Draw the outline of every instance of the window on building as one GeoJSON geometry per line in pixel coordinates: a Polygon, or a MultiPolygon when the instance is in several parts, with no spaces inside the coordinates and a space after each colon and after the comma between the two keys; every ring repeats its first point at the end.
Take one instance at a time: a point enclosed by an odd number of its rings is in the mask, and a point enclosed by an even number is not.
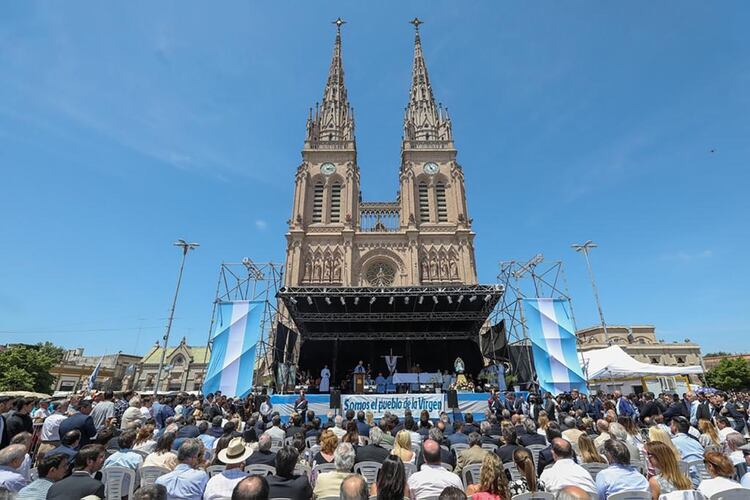
{"type": "Polygon", "coordinates": [[[175,366],[181,366],[184,362],[185,361],[183,356],[181,355],[179,355],[174,358],[173,359],[172,364],[175,366]]]}
{"type": "Polygon", "coordinates": [[[677,364],[685,364],[685,357],[681,356],[677,356],[676,358],[677,364]]]}
{"type": "Polygon", "coordinates": [[[429,194],[428,187],[426,183],[420,183],[418,188],[419,196],[419,210],[420,222],[429,222],[430,218],[429,207],[429,194]]]}
{"type": "Polygon", "coordinates": [[[651,356],[650,358],[650,362],[653,364],[659,364],[660,362],[660,357],[658,356],[651,356]]]}
{"type": "Polygon", "coordinates": [[[338,183],[336,183],[331,186],[330,209],[330,220],[332,223],[336,222],[340,222],[341,194],[341,185],[338,183]]]}
{"type": "Polygon", "coordinates": [[[324,187],[322,183],[317,183],[314,187],[313,205],[312,222],[317,223],[322,222],[323,195],[324,191],[324,187]]]}
{"type": "Polygon", "coordinates": [[[447,222],[448,218],[446,200],[446,194],[445,187],[444,183],[441,182],[436,185],[436,196],[437,214],[437,218],[438,222],[447,222]]]}

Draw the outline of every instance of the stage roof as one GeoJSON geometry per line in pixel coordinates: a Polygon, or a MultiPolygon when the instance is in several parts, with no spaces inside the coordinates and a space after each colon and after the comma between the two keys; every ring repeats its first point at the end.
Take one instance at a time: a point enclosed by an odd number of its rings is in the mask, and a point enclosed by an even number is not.
{"type": "Polygon", "coordinates": [[[292,287],[280,289],[277,295],[285,304],[303,339],[308,340],[374,340],[378,339],[425,340],[476,338],[481,327],[503,294],[503,285],[458,285],[454,286],[438,286],[376,288],[362,287],[292,287]]]}

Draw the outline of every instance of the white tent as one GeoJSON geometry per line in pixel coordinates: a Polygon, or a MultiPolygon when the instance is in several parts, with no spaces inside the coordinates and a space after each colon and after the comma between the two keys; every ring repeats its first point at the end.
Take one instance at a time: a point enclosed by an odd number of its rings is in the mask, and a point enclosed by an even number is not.
{"type": "Polygon", "coordinates": [[[651,376],[669,376],[693,374],[700,374],[704,371],[701,366],[666,366],[644,363],[636,360],[629,355],[619,346],[614,345],[607,348],[587,351],[579,353],[584,374],[589,380],[616,378],[651,376]]]}

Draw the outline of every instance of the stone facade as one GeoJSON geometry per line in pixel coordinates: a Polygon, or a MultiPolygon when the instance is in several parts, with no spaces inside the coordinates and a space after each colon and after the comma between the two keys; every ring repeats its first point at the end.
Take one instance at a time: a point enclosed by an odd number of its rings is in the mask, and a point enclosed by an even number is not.
{"type": "Polygon", "coordinates": [[[296,171],[292,213],[288,223],[285,285],[290,286],[371,286],[375,287],[477,283],[471,222],[467,211],[463,169],[457,161],[450,118],[446,110],[436,105],[426,68],[417,24],[410,95],[405,114],[399,173],[399,190],[395,202],[362,202],[360,192],[360,168],[358,164],[353,111],[349,104],[343,69],[340,25],[336,35],[332,59],[322,101],[309,115],[301,162],[296,171]]]}
{"type": "Polygon", "coordinates": [[[50,371],[56,378],[53,392],[69,392],[84,389],[87,385],[89,377],[97,365],[101,360],[101,364],[94,387],[101,390],[113,390],[128,389],[137,370],[138,364],[141,360],[140,356],[124,354],[120,353],[102,356],[85,356],[83,347],[66,351],[61,362],[50,371]]]}
{"type": "MultiPolygon", "coordinates": [[[[628,354],[640,362],[670,366],[684,366],[701,365],[702,359],[699,345],[689,341],[668,343],[657,339],[655,329],[653,325],[613,326],[607,325],[610,343],[619,345],[628,354]]],[[[598,325],[577,331],[578,347],[580,351],[605,348],[604,332],[602,326],[598,325]]]]}
{"type": "MultiPolygon", "coordinates": [[[[158,391],[200,391],[203,382],[210,355],[206,347],[200,347],[188,346],[183,338],[178,346],[167,350],[164,363],[165,368],[162,373],[162,379],[158,391]]],[[[158,373],[160,360],[164,349],[157,342],[140,361],[139,368],[136,378],[135,390],[147,392],[153,390],[158,373]]]]}

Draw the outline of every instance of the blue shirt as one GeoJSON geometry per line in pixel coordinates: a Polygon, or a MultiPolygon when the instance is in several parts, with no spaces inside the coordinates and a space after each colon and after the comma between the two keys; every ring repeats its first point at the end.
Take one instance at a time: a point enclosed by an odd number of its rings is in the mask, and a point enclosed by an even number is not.
{"type": "Polygon", "coordinates": [[[4,489],[14,493],[18,492],[29,483],[26,478],[15,469],[7,466],[0,466],[0,489],[4,489]]]}
{"type": "Polygon", "coordinates": [[[683,460],[688,461],[703,460],[704,449],[698,440],[692,438],[683,433],[679,433],[672,437],[672,442],[679,451],[683,460]]]}
{"type": "Polygon", "coordinates": [[[606,500],[610,495],[624,491],[631,491],[635,490],[640,491],[649,492],[649,485],[645,477],[633,467],[629,466],[624,466],[615,464],[599,472],[596,477],[596,485],[598,496],[600,500],[606,500]]]}
{"type": "Polygon", "coordinates": [[[386,380],[382,375],[377,377],[376,376],[375,383],[377,387],[377,392],[381,394],[385,393],[386,385],[386,380]]]}
{"type": "MultiPolygon", "coordinates": [[[[119,466],[136,470],[143,464],[143,457],[130,449],[120,449],[119,451],[114,453],[106,459],[102,467],[105,468],[112,466],[119,466]]],[[[126,492],[130,485],[129,483],[130,479],[126,476],[123,480],[123,487],[126,492]]],[[[138,477],[136,474],[136,483],[135,487],[137,487],[138,481],[138,477]]]]}
{"type": "Polygon", "coordinates": [[[53,482],[45,478],[39,478],[20,490],[15,500],[31,500],[44,499],[47,497],[47,493],[53,483],[53,482]]]}
{"type": "Polygon", "coordinates": [[[205,450],[209,450],[213,449],[213,444],[217,438],[213,436],[205,434],[201,434],[197,437],[203,442],[205,450]]]}
{"type": "Polygon", "coordinates": [[[160,477],[156,480],[156,484],[163,485],[167,490],[167,496],[168,500],[201,500],[208,480],[208,476],[204,471],[192,469],[188,464],[181,463],[171,472],[160,477]]]}

